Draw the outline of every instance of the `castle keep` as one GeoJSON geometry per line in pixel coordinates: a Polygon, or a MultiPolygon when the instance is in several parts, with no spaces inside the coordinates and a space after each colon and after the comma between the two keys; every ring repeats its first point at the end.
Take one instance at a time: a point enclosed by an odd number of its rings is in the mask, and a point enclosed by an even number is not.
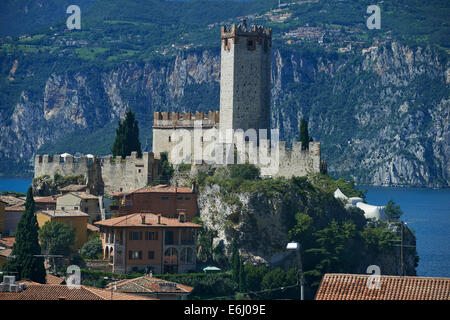
{"type": "MultiPolygon", "coordinates": [[[[200,146],[204,150],[214,142],[204,136],[209,129],[216,129],[223,132],[229,129],[236,130],[241,129],[245,132],[250,129],[254,129],[259,135],[259,129],[268,129],[267,138],[270,138],[270,115],[271,59],[272,33],[271,29],[260,26],[253,26],[249,28],[245,21],[241,24],[221,27],[221,68],[220,91],[220,111],[210,111],[206,113],[176,113],[154,112],[153,135],[153,151],[156,155],[162,152],[168,152],[170,162],[174,146],[179,142],[176,138],[178,133],[185,130],[189,131],[191,138],[191,150],[194,150],[194,137],[192,133],[195,126],[201,129],[200,146]]],[[[287,148],[285,142],[280,142],[278,146],[279,164],[277,173],[265,174],[264,166],[257,164],[261,169],[261,174],[277,177],[305,176],[309,172],[320,172],[321,163],[320,142],[309,142],[309,148],[303,150],[300,142],[294,142],[291,149],[287,148]]],[[[248,160],[251,146],[246,141],[244,157],[248,160]]],[[[195,155],[185,157],[183,162],[194,163],[195,155]]]]}

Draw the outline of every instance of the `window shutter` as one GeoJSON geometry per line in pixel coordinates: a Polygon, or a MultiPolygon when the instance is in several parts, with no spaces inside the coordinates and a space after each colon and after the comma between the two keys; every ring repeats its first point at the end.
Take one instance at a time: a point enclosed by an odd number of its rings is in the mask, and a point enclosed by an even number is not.
{"type": "Polygon", "coordinates": [[[129,251],[129,259],[132,260],[133,259],[132,256],[132,251],[129,251]]]}

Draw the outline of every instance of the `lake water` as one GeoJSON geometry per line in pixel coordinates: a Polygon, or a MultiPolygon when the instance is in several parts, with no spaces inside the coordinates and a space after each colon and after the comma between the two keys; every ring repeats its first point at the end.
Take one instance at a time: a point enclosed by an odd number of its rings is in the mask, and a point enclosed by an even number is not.
{"type": "MultiPolygon", "coordinates": [[[[417,241],[417,248],[420,260],[416,273],[420,276],[433,276],[450,277],[450,189],[438,189],[400,188],[370,187],[362,186],[358,188],[368,190],[367,197],[367,203],[374,205],[385,205],[389,199],[393,199],[400,206],[404,213],[402,218],[415,233],[417,241]]],[[[0,191],[14,191],[26,193],[31,183],[31,178],[6,178],[0,177],[0,191]]]]}
{"type": "Polygon", "coordinates": [[[362,186],[358,188],[368,190],[366,199],[368,204],[379,205],[385,205],[389,199],[393,199],[396,204],[400,206],[403,212],[402,220],[406,222],[411,229],[415,232],[417,249],[420,260],[416,275],[421,276],[450,277],[450,189],[441,189],[403,188],[369,187],[362,186]]]}
{"type": "Polygon", "coordinates": [[[26,193],[28,189],[31,184],[32,178],[10,178],[0,177],[0,192],[3,191],[14,191],[19,192],[26,193]]]}

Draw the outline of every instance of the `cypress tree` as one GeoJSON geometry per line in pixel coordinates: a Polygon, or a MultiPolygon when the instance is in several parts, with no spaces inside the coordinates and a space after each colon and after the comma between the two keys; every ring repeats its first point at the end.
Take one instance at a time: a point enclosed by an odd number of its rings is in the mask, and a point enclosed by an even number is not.
{"type": "Polygon", "coordinates": [[[34,257],[34,255],[41,255],[41,248],[38,239],[38,233],[39,227],[36,217],[34,213],[35,207],[32,191],[32,186],[28,190],[25,205],[25,210],[22,215],[18,225],[15,237],[15,242],[13,246],[12,253],[13,259],[6,264],[5,271],[14,272],[18,280],[23,279],[28,279],[35,282],[42,283],[46,283],[46,272],[44,266],[44,259],[41,257],[34,257]]]}
{"type": "Polygon", "coordinates": [[[232,245],[232,254],[231,258],[232,272],[232,277],[234,281],[238,283],[239,279],[240,258],[235,238],[234,240],[233,238],[232,245]]]}
{"type": "Polygon", "coordinates": [[[246,291],[245,278],[244,264],[242,258],[240,258],[239,261],[239,290],[240,292],[244,292],[246,291]]]}
{"type": "Polygon", "coordinates": [[[118,127],[116,130],[116,137],[113,145],[111,150],[114,157],[119,156],[123,158],[132,154],[130,153],[134,151],[138,152],[138,157],[142,156],[141,144],[139,140],[139,133],[138,122],[135,118],[134,114],[129,108],[123,121],[118,120],[118,127]]]}
{"type": "Polygon", "coordinates": [[[309,148],[309,142],[313,140],[309,138],[308,127],[307,121],[303,118],[301,118],[299,130],[300,132],[300,141],[302,144],[302,150],[310,149],[309,148]]]}

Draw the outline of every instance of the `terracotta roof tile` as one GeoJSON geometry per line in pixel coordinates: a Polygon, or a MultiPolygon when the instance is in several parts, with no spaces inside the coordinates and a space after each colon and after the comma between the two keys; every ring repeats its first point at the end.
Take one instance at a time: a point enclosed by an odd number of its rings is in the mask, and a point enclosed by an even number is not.
{"type": "Polygon", "coordinates": [[[95,224],[99,226],[122,227],[185,227],[189,227],[200,228],[201,226],[197,224],[190,222],[181,222],[175,218],[160,217],[160,224],[158,224],[158,215],[151,213],[136,213],[123,216],[95,222],[95,224]],[[142,224],[142,220],[141,215],[145,215],[145,224],[142,224]]]}
{"type": "Polygon", "coordinates": [[[170,186],[162,184],[163,185],[151,186],[146,186],[138,189],[113,193],[112,196],[117,196],[126,195],[134,193],[187,193],[192,194],[194,193],[190,187],[182,187],[170,186]]]}
{"type": "Polygon", "coordinates": [[[110,289],[117,285],[117,291],[120,291],[130,293],[170,293],[189,294],[193,291],[193,287],[188,286],[173,282],[147,276],[137,277],[139,278],[121,280],[117,282],[117,284],[112,283],[108,284],[107,288],[110,289]]]}
{"type": "Polygon", "coordinates": [[[4,249],[1,249],[0,252],[0,256],[7,258],[9,258],[12,252],[12,249],[8,248],[4,249]]]}
{"type": "Polygon", "coordinates": [[[89,215],[85,213],[78,210],[40,210],[35,213],[40,213],[53,217],[89,217],[89,215]]]}
{"type": "Polygon", "coordinates": [[[325,274],[322,279],[320,286],[316,295],[316,300],[450,300],[450,278],[419,277],[405,276],[407,277],[381,275],[380,280],[380,289],[374,288],[370,289],[367,283],[370,275],[356,274],[325,274]]]}
{"type": "Polygon", "coordinates": [[[60,193],[59,195],[55,195],[42,197],[34,197],[34,201],[37,203],[55,203],[56,205],[57,198],[61,196],[60,193]]]}
{"type": "Polygon", "coordinates": [[[8,248],[12,248],[15,242],[15,237],[2,237],[0,240],[0,246],[2,246],[8,248]]]}
{"type": "Polygon", "coordinates": [[[89,223],[87,225],[87,230],[88,230],[92,232],[99,232],[99,228],[89,223]]]}
{"type": "Polygon", "coordinates": [[[70,192],[70,194],[74,195],[80,198],[80,199],[87,200],[92,199],[97,200],[98,198],[98,196],[93,195],[86,192],[70,192]]]}
{"type": "Polygon", "coordinates": [[[23,206],[7,206],[9,207],[5,207],[5,212],[20,212],[25,210],[25,207],[23,206]]]}
{"type": "Polygon", "coordinates": [[[28,283],[23,291],[18,293],[6,292],[0,293],[0,300],[112,300],[157,300],[151,298],[130,294],[113,292],[113,294],[109,291],[92,287],[82,286],[78,289],[69,289],[69,287],[65,285],[45,284],[28,283]]]}
{"type": "Polygon", "coordinates": [[[86,189],[87,187],[87,185],[83,185],[71,184],[67,186],[60,189],[60,191],[69,191],[67,192],[76,191],[81,191],[86,189]]]}
{"type": "Polygon", "coordinates": [[[0,201],[4,202],[7,206],[19,206],[24,204],[25,200],[21,199],[17,197],[11,196],[2,196],[4,195],[0,196],[0,201]]]}

